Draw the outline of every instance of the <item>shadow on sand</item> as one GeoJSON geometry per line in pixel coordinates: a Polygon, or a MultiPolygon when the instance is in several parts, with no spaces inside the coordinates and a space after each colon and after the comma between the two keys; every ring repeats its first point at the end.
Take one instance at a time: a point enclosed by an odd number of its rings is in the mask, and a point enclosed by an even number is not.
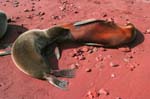
{"type": "Polygon", "coordinates": [[[2,39],[0,39],[0,49],[6,48],[8,45],[13,43],[20,34],[28,30],[28,29],[22,26],[10,24],[9,23],[6,33],[2,39]]]}

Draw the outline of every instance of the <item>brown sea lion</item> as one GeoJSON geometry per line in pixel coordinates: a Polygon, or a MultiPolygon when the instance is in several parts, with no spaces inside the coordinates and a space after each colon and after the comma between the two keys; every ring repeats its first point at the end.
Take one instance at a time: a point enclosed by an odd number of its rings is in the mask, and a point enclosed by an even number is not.
{"type": "Polygon", "coordinates": [[[70,36],[70,40],[77,42],[83,43],[87,45],[91,45],[107,47],[116,47],[125,44],[129,43],[135,39],[136,35],[136,31],[135,27],[131,24],[128,24],[124,26],[120,26],[111,21],[100,20],[94,19],[89,19],[87,20],[76,22],[69,23],[60,25],[60,27],[62,27],[66,29],[69,29],[72,36],[70,36]]]}
{"type": "Polygon", "coordinates": [[[39,79],[45,79],[53,85],[57,87],[62,89],[66,89],[68,84],[66,81],[60,80],[57,78],[58,76],[63,77],[67,77],[69,78],[74,77],[74,69],[56,70],[52,70],[50,65],[48,63],[44,56],[43,51],[44,51],[43,49],[49,44],[51,44],[57,41],[61,42],[62,41],[68,37],[68,33],[69,33],[68,29],[66,29],[59,27],[52,27],[52,28],[44,30],[31,30],[27,31],[19,36],[15,41],[12,47],[12,57],[13,61],[20,70],[26,74],[39,79]]]}

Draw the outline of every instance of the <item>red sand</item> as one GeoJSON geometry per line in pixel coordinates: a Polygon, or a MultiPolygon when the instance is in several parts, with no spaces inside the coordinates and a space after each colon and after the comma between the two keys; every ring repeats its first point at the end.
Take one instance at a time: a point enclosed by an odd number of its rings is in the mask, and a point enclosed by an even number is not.
{"type": "MultiPolygon", "coordinates": [[[[2,57],[0,57],[0,99],[93,99],[91,98],[98,99],[149,99],[150,95],[150,71],[149,60],[150,56],[149,52],[150,46],[149,44],[150,40],[150,34],[144,34],[145,30],[150,29],[150,1],[146,0],[0,0],[0,9],[6,11],[7,15],[12,19],[11,25],[8,30],[7,34],[1,42],[2,43],[8,43],[13,42],[18,35],[27,29],[40,28],[47,28],[56,24],[74,21],[79,20],[84,20],[90,18],[106,19],[113,18],[117,23],[122,24],[126,23],[128,21],[132,22],[142,33],[145,37],[143,39],[141,34],[136,41],[137,43],[131,50],[131,52],[123,52],[117,49],[107,49],[104,51],[100,48],[92,53],[84,52],[83,54],[85,58],[84,60],[79,60],[71,56],[74,54],[74,49],[82,49],[86,52],[86,48],[83,46],[72,47],[68,47],[69,45],[63,47],[62,57],[58,63],[60,68],[70,68],[72,64],[78,63],[79,65],[76,73],[76,77],[72,79],[66,79],[70,82],[68,91],[63,91],[53,86],[45,81],[38,80],[30,77],[26,75],[17,69],[13,63],[10,55],[2,57]],[[115,67],[109,65],[113,65],[117,64],[119,65],[115,67]],[[23,27],[20,26],[23,25],[23,27]]],[[[81,55],[78,57],[82,59],[81,55]]]]}

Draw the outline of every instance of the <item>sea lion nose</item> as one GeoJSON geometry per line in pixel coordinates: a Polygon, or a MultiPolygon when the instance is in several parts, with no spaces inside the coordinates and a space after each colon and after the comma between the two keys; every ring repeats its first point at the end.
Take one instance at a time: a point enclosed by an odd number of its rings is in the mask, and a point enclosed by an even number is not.
{"type": "Polygon", "coordinates": [[[6,32],[7,28],[7,18],[6,14],[2,11],[0,11],[0,38],[2,38],[6,32]]]}

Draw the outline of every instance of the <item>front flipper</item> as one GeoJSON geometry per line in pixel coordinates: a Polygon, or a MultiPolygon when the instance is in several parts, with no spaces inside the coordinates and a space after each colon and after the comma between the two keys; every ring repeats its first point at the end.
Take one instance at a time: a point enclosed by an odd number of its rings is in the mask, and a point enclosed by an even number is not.
{"type": "Polygon", "coordinates": [[[51,84],[58,88],[63,89],[61,90],[66,90],[68,85],[68,82],[63,80],[60,80],[56,77],[51,75],[45,74],[44,73],[44,78],[51,84]]]}
{"type": "Polygon", "coordinates": [[[0,51],[0,56],[4,56],[9,55],[11,54],[11,50],[3,50],[5,51],[0,51]]]}
{"type": "Polygon", "coordinates": [[[53,73],[51,74],[57,77],[62,77],[71,78],[75,77],[75,69],[65,69],[61,70],[54,70],[50,73],[53,73]]]}
{"type": "Polygon", "coordinates": [[[78,21],[80,22],[76,22],[72,25],[77,26],[79,26],[92,23],[95,22],[101,21],[97,19],[87,19],[89,20],[78,21]]]}
{"type": "Polygon", "coordinates": [[[93,46],[104,47],[104,45],[103,44],[95,43],[83,43],[88,46],[93,46]]]}

